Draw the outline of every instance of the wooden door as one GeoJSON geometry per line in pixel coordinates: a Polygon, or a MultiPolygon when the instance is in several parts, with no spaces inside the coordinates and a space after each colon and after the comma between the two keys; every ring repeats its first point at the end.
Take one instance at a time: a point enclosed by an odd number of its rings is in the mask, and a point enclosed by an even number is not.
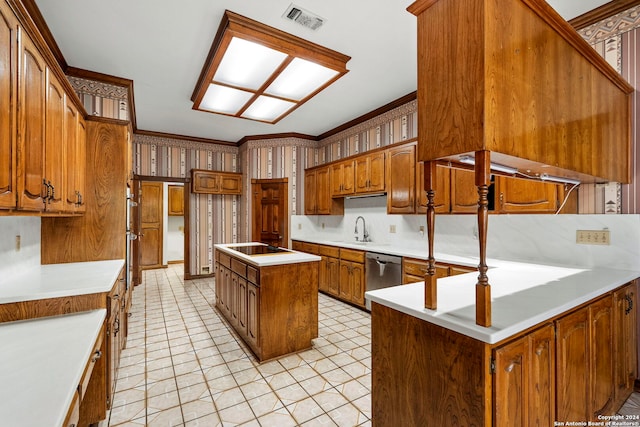
{"type": "MultiPolygon", "coordinates": [[[[263,180],[252,180],[253,208],[253,219],[252,236],[253,240],[279,247],[288,247],[288,179],[263,180]]],[[[307,193],[304,198],[308,197],[307,193]]]]}
{"type": "Polygon", "coordinates": [[[162,267],[162,258],[163,250],[162,246],[163,238],[163,182],[144,181],[141,183],[140,200],[141,228],[140,245],[140,261],[141,269],[150,269],[162,267]]]}
{"type": "Polygon", "coordinates": [[[0,62],[4,72],[0,73],[0,103],[3,107],[0,111],[0,208],[16,208],[16,140],[17,130],[16,126],[17,100],[17,71],[18,67],[17,58],[17,21],[6,2],[0,2],[0,62]]]}
{"type": "Polygon", "coordinates": [[[589,311],[586,307],[556,321],[557,333],[556,345],[557,349],[556,374],[557,378],[557,412],[556,419],[561,420],[585,420],[589,419],[588,404],[590,399],[589,382],[589,357],[590,353],[589,342],[589,311]]]}
{"type": "Polygon", "coordinates": [[[42,56],[28,36],[23,31],[19,79],[18,138],[18,150],[20,154],[17,165],[18,175],[17,184],[19,209],[40,211],[44,210],[44,198],[46,191],[43,181],[44,177],[45,130],[46,66],[42,56]]]}
{"type": "Polygon", "coordinates": [[[501,212],[517,212],[522,213],[526,212],[537,213],[554,213],[558,208],[558,203],[557,184],[540,182],[529,180],[498,176],[496,179],[496,192],[497,204],[496,208],[501,212]]]}
{"type": "Polygon", "coordinates": [[[392,214],[406,214],[415,213],[415,197],[416,189],[415,185],[416,181],[415,174],[416,163],[415,158],[415,144],[396,148],[389,150],[387,165],[387,213],[392,214]]]}
{"type": "Polygon", "coordinates": [[[63,140],[64,142],[65,93],[61,85],[57,79],[49,69],[47,69],[46,116],[45,159],[45,178],[50,189],[45,208],[47,211],[62,212],[66,195],[64,185],[63,171],[65,170],[63,140]]]}

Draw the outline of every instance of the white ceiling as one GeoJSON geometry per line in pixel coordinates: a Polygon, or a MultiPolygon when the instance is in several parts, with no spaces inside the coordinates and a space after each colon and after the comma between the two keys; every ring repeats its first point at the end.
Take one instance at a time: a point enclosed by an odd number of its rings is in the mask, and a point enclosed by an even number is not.
{"type": "MultiPolygon", "coordinates": [[[[185,1],[165,0],[35,0],[68,64],[73,67],[134,80],[135,109],[138,129],[236,142],[244,136],[294,132],[316,136],[369,112],[416,90],[416,18],[405,10],[414,0],[293,0],[293,3],[326,19],[325,25],[315,32],[281,17],[292,0],[189,0],[185,1]],[[352,57],[347,66],[349,73],[275,125],[261,123],[192,110],[191,96],[225,8],[352,57]]],[[[548,0],[567,21],[609,1],[604,0],[548,0]]]]}

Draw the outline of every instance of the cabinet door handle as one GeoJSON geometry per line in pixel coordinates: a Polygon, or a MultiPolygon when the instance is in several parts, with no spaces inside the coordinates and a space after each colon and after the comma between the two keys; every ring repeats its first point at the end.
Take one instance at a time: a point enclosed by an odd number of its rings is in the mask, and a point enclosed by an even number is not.
{"type": "Polygon", "coordinates": [[[92,363],[94,363],[99,359],[101,358],[102,354],[101,350],[96,350],[92,359],[92,363]]]}
{"type": "Polygon", "coordinates": [[[627,315],[632,311],[633,307],[633,301],[632,297],[628,294],[625,295],[625,300],[627,301],[628,305],[626,309],[625,310],[625,315],[627,315]]]}
{"type": "Polygon", "coordinates": [[[505,371],[509,373],[512,371],[515,366],[520,364],[520,363],[519,359],[518,361],[514,361],[507,366],[505,367],[505,371]]]}
{"type": "Polygon", "coordinates": [[[111,299],[116,300],[119,298],[119,294],[116,294],[112,296],[111,299]]]}

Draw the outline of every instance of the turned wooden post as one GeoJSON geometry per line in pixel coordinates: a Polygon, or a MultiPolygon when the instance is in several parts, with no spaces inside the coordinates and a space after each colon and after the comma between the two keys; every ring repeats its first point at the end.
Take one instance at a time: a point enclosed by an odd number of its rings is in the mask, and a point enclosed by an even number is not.
{"type": "Polygon", "coordinates": [[[428,250],[428,262],[427,271],[424,278],[425,282],[425,308],[434,310],[437,309],[437,283],[434,252],[435,220],[435,205],[434,200],[435,196],[436,166],[436,161],[424,161],[424,189],[427,195],[427,210],[426,214],[427,224],[428,250]]]}
{"type": "Polygon", "coordinates": [[[476,324],[486,327],[491,326],[491,290],[488,279],[487,273],[488,267],[486,261],[487,229],[488,229],[488,193],[490,182],[490,151],[475,151],[475,183],[478,189],[479,194],[477,219],[478,223],[479,257],[479,263],[478,268],[479,274],[476,286],[476,324]]]}

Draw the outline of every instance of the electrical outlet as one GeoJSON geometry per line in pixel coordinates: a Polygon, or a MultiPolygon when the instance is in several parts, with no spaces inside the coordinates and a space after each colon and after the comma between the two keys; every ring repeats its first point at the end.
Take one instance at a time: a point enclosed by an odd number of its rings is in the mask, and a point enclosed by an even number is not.
{"type": "Polygon", "coordinates": [[[423,226],[419,226],[419,232],[421,236],[424,235],[425,231],[425,227],[423,226]]]}
{"type": "Polygon", "coordinates": [[[325,223],[322,223],[321,226],[323,230],[325,227],[325,223]]]}
{"type": "Polygon", "coordinates": [[[576,244],[602,245],[610,245],[610,230],[576,230],[576,244]]]}
{"type": "Polygon", "coordinates": [[[298,230],[301,230],[302,228],[302,224],[300,223],[298,223],[298,230]]]}
{"type": "Polygon", "coordinates": [[[19,252],[21,247],[21,237],[20,235],[16,235],[15,243],[16,247],[16,252],[19,252]]]}
{"type": "Polygon", "coordinates": [[[389,232],[392,233],[396,233],[396,225],[390,225],[390,227],[389,232]]]}

